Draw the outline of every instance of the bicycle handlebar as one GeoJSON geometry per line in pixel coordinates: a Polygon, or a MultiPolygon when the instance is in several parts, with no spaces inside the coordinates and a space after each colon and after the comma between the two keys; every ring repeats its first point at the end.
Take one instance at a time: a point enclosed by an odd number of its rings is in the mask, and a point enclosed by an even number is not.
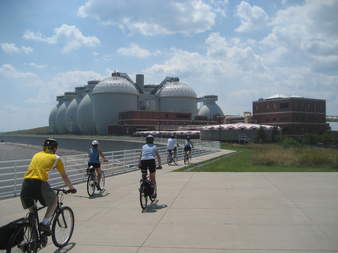
{"type": "Polygon", "coordinates": [[[66,190],[62,188],[51,188],[58,193],[59,192],[63,192],[65,194],[69,194],[70,193],[75,194],[77,191],[75,188],[73,189],[66,190]]]}

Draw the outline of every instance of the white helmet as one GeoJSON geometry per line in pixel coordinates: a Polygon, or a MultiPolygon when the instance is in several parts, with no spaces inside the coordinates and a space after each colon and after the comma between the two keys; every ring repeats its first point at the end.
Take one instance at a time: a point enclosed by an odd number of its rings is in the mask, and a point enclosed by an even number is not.
{"type": "Polygon", "coordinates": [[[91,144],[92,146],[97,145],[100,143],[96,140],[93,140],[91,144]]]}

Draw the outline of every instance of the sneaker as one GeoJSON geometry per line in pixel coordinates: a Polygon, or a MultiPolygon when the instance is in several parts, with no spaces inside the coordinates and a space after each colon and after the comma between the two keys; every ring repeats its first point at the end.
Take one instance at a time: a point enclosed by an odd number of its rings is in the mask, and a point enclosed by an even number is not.
{"type": "Polygon", "coordinates": [[[102,190],[99,184],[96,184],[96,187],[98,191],[102,191],[102,190]]]}
{"type": "Polygon", "coordinates": [[[51,232],[49,224],[45,224],[41,223],[39,225],[39,229],[47,235],[51,235],[51,232]]]}

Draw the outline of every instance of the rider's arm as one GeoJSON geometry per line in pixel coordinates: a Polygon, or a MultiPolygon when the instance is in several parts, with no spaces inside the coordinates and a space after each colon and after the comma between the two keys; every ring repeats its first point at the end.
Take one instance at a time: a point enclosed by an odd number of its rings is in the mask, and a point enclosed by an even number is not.
{"type": "Polygon", "coordinates": [[[161,158],[158,151],[156,149],[156,155],[158,162],[158,166],[161,167],[161,158]]]}
{"type": "Polygon", "coordinates": [[[55,167],[56,169],[60,174],[62,178],[65,183],[69,188],[70,190],[74,190],[75,189],[72,184],[65,171],[64,165],[60,157],[58,156],[56,156],[55,167]]]}
{"type": "Polygon", "coordinates": [[[71,190],[75,189],[72,184],[72,183],[69,178],[65,171],[61,171],[59,172],[62,178],[65,183],[69,188],[71,190]]]}
{"type": "Polygon", "coordinates": [[[100,150],[99,153],[104,162],[107,162],[108,161],[103,154],[102,150],[101,152],[100,150]]]}

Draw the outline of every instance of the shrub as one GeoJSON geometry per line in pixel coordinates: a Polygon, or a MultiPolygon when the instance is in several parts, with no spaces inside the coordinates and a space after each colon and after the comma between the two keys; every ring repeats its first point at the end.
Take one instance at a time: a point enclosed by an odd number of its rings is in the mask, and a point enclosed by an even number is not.
{"type": "Polygon", "coordinates": [[[297,139],[289,137],[286,137],[282,138],[280,142],[281,146],[285,148],[300,147],[301,145],[301,144],[297,139]]]}
{"type": "Polygon", "coordinates": [[[305,134],[302,140],[302,143],[306,145],[314,145],[318,143],[320,138],[318,135],[314,134],[305,134]]]}
{"type": "MultiPolygon", "coordinates": [[[[256,148],[254,153],[252,155],[252,163],[256,165],[271,166],[294,167],[300,167],[323,168],[338,168],[338,151],[336,150],[325,149],[317,148],[312,148],[294,147],[288,146],[288,148],[284,148],[283,146],[273,145],[260,145],[260,147],[256,148]]],[[[289,140],[286,141],[288,144],[289,140]]],[[[293,142],[289,141],[291,142],[293,146],[293,142]]]]}

